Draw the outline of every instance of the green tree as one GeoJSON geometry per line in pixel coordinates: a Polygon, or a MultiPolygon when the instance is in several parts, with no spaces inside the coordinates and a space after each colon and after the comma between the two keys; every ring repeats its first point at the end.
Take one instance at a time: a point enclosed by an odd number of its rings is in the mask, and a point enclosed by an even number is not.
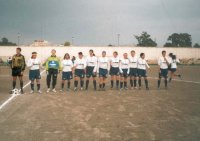
{"type": "Polygon", "coordinates": [[[200,45],[197,43],[195,43],[193,47],[196,48],[200,48],[200,45]]]}
{"type": "Polygon", "coordinates": [[[70,46],[71,45],[70,42],[66,41],[64,44],[64,46],[70,46]]]}
{"type": "Polygon", "coordinates": [[[182,33],[178,34],[179,33],[174,33],[168,37],[167,41],[164,46],[165,47],[192,47],[192,39],[190,34],[186,33],[182,33]]]}
{"type": "Polygon", "coordinates": [[[135,36],[135,37],[138,41],[138,42],[137,46],[150,47],[156,47],[157,45],[157,43],[151,39],[151,36],[146,32],[141,32],[143,33],[139,36],[135,36]]]}
{"type": "Polygon", "coordinates": [[[16,46],[16,43],[9,42],[9,40],[7,38],[3,37],[0,42],[0,46],[16,46]]]}

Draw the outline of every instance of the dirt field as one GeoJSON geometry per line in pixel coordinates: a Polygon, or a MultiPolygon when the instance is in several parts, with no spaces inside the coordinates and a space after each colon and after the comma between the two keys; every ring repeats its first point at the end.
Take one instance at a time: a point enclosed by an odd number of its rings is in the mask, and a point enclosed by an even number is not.
{"type": "MultiPolygon", "coordinates": [[[[67,93],[47,94],[45,93],[46,88],[45,81],[46,77],[43,73],[42,80],[42,88],[43,94],[30,94],[20,95],[16,97],[0,111],[0,141],[200,141],[200,135],[200,66],[187,66],[179,68],[183,76],[183,81],[174,81],[170,83],[168,91],[162,87],[159,91],[156,87],[157,83],[156,79],[149,79],[150,90],[129,90],[125,91],[109,90],[109,81],[107,84],[107,89],[105,92],[97,91],[93,91],[91,86],[89,91],[81,91],[75,92],[71,91],[67,93]],[[199,83],[185,82],[186,81],[194,81],[199,83]]],[[[0,70],[0,105],[8,99],[11,95],[8,94],[11,86],[10,70],[2,67],[0,70]]],[[[153,78],[157,76],[157,69],[154,65],[148,75],[153,78]]],[[[57,91],[60,87],[60,77],[58,80],[57,91]]],[[[26,84],[28,81],[28,77],[26,71],[25,78],[26,84]]],[[[25,90],[27,94],[30,90],[29,86],[25,90]]]]}

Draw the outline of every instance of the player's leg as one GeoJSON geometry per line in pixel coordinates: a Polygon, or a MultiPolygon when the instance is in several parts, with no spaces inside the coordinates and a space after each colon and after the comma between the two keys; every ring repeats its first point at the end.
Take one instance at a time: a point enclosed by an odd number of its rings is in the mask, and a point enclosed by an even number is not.
{"type": "Polygon", "coordinates": [[[55,87],[57,83],[58,70],[56,69],[54,69],[53,72],[53,76],[52,87],[52,91],[55,92],[56,92],[55,87]]]}
{"type": "Polygon", "coordinates": [[[18,76],[20,81],[20,85],[21,93],[22,95],[24,93],[23,88],[23,76],[21,75],[19,76],[18,76]]]}
{"type": "Polygon", "coordinates": [[[51,78],[53,74],[51,68],[49,71],[48,69],[46,81],[47,85],[47,92],[51,91],[50,90],[50,88],[51,78]]]}
{"type": "Polygon", "coordinates": [[[159,90],[161,82],[161,76],[162,78],[161,73],[161,69],[159,72],[158,78],[157,87],[159,90]]]}
{"type": "Polygon", "coordinates": [[[124,78],[123,74],[121,74],[120,79],[120,90],[124,90],[123,89],[124,78]]]}
{"type": "Polygon", "coordinates": [[[141,89],[141,76],[139,76],[138,82],[139,86],[139,89],[141,89]]]}
{"type": "Polygon", "coordinates": [[[144,78],[146,89],[147,90],[149,90],[148,81],[147,76],[144,77],[144,78]]]}

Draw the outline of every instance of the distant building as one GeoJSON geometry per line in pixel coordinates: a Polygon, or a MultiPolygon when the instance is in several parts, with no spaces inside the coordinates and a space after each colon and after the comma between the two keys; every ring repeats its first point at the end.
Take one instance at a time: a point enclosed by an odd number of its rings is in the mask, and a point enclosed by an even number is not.
{"type": "Polygon", "coordinates": [[[48,41],[44,40],[34,40],[34,42],[29,46],[49,46],[50,44],[48,41]]]}

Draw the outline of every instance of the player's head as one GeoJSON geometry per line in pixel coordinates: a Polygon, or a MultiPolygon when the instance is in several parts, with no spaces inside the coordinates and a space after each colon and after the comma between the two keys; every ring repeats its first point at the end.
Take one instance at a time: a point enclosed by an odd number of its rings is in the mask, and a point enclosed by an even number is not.
{"type": "Polygon", "coordinates": [[[131,52],[131,56],[134,57],[135,55],[135,51],[133,49],[131,52]]]}
{"type": "Polygon", "coordinates": [[[102,57],[105,57],[106,55],[106,51],[102,51],[102,57]]]}
{"type": "Polygon", "coordinates": [[[79,52],[78,55],[80,59],[83,58],[83,53],[81,52],[79,52]]]}
{"type": "Polygon", "coordinates": [[[53,49],[51,51],[52,56],[55,56],[56,55],[56,51],[57,50],[53,49]]]}
{"type": "Polygon", "coordinates": [[[143,60],[145,58],[145,54],[143,53],[141,53],[140,56],[143,60]]]}
{"type": "Polygon", "coordinates": [[[116,51],[114,51],[113,54],[114,57],[117,57],[118,56],[118,52],[116,51]]]}
{"type": "Polygon", "coordinates": [[[176,55],[172,55],[172,59],[175,60],[176,60],[176,55]]]}
{"type": "Polygon", "coordinates": [[[32,52],[32,57],[30,57],[34,59],[37,58],[37,52],[32,52]]]}
{"type": "Polygon", "coordinates": [[[67,53],[64,55],[64,59],[68,59],[66,60],[70,59],[70,57],[69,53],[67,53]]]}
{"type": "Polygon", "coordinates": [[[128,58],[128,54],[126,53],[123,54],[124,59],[127,59],[128,58]]]}
{"type": "Polygon", "coordinates": [[[169,57],[172,57],[173,55],[173,53],[169,53],[169,57]]]}
{"type": "Polygon", "coordinates": [[[21,52],[21,48],[17,47],[19,48],[16,48],[16,54],[20,54],[21,52]]]}
{"type": "Polygon", "coordinates": [[[165,57],[166,55],[166,51],[164,49],[162,52],[162,56],[165,57]]]}
{"type": "Polygon", "coordinates": [[[94,56],[94,52],[91,48],[89,51],[90,56],[94,56]]]}

